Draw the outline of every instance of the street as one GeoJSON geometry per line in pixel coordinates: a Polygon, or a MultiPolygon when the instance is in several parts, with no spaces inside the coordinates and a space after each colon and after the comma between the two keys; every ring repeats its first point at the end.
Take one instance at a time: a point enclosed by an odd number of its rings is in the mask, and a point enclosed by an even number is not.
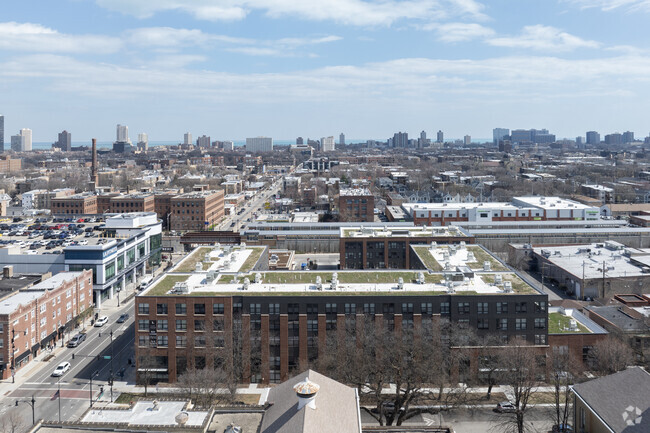
{"type": "Polygon", "coordinates": [[[65,348],[47,361],[34,361],[43,365],[15,390],[4,395],[0,404],[0,417],[12,409],[18,411],[25,421],[25,425],[31,425],[32,419],[31,403],[21,403],[35,398],[35,418],[56,421],[60,419],[64,421],[77,419],[89,407],[91,395],[94,400],[98,400],[101,386],[104,390],[102,400],[110,400],[110,387],[107,382],[114,371],[115,381],[135,380],[133,298],[118,308],[111,309],[110,314],[103,310],[99,316],[106,315],[109,319],[108,323],[102,327],[90,327],[87,320],[87,338],[77,348],[65,348]],[[70,362],[72,368],[60,378],[50,376],[56,366],[65,361],[70,362]],[[115,322],[123,312],[129,313],[130,317],[125,323],[119,324],[115,322]],[[92,395],[90,387],[90,375],[96,373],[92,381],[92,395]],[[15,406],[17,400],[22,402],[15,406]],[[111,344],[111,330],[113,335],[111,344]],[[129,365],[130,358],[133,362],[129,365]]]}
{"type": "Polygon", "coordinates": [[[237,231],[244,225],[246,220],[255,212],[259,212],[263,210],[264,203],[277,193],[281,186],[281,178],[270,185],[269,189],[255,196],[246,202],[245,206],[240,208],[239,210],[244,209],[241,215],[237,214],[226,217],[223,222],[214,229],[218,231],[227,230],[237,231]],[[231,225],[234,222],[235,224],[232,228],[231,225]]]}

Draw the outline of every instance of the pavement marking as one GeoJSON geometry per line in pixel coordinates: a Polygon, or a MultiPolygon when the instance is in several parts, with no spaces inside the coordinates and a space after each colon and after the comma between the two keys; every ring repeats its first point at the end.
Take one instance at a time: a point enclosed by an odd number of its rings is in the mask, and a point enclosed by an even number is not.
{"type": "Polygon", "coordinates": [[[422,418],[425,423],[427,427],[433,426],[433,425],[435,422],[435,420],[424,416],[422,416],[422,418]]]}

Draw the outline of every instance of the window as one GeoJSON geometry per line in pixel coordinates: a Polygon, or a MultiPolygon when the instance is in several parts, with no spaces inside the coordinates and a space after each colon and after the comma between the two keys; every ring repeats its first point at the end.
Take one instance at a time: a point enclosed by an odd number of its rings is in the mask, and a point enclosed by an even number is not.
{"type": "Polygon", "coordinates": [[[184,335],[176,335],[176,347],[179,348],[183,348],[187,346],[187,337],[184,335]]]}
{"type": "Polygon", "coordinates": [[[488,303],[486,302],[480,302],[477,304],[478,314],[488,314],[488,303]]]}
{"type": "Polygon", "coordinates": [[[517,302],[515,305],[515,312],[518,313],[527,313],[527,303],[525,302],[517,302]]]}
{"type": "Polygon", "coordinates": [[[326,306],[326,313],[329,314],[336,314],[337,312],[337,304],[335,303],[327,303],[326,306]]]}
{"type": "Polygon", "coordinates": [[[225,347],[225,341],[224,337],[218,336],[213,339],[214,343],[214,347],[218,348],[222,348],[225,347]]]}
{"type": "Polygon", "coordinates": [[[448,302],[441,302],[440,307],[440,314],[444,314],[446,315],[450,314],[450,303],[448,302]]]}
{"type": "Polygon", "coordinates": [[[355,304],[348,303],[344,304],[344,310],[345,314],[356,314],[356,304],[355,304]]]}
{"type": "Polygon", "coordinates": [[[168,314],[168,304],[157,304],[157,314],[165,315],[168,314]]]}
{"type": "Polygon", "coordinates": [[[307,331],[310,332],[318,332],[318,321],[313,319],[309,319],[308,321],[307,319],[307,331]]]}
{"type": "Polygon", "coordinates": [[[508,319],[506,318],[499,318],[501,319],[497,319],[497,330],[507,330],[508,328],[508,319]]]}
{"type": "Polygon", "coordinates": [[[157,330],[162,331],[167,331],[168,329],[168,320],[166,319],[162,320],[158,320],[157,323],[157,330]]]}
{"type": "Polygon", "coordinates": [[[114,277],[116,272],[115,266],[115,262],[111,260],[111,262],[105,265],[105,270],[104,268],[105,274],[105,280],[107,281],[114,277]]]}
{"type": "Polygon", "coordinates": [[[176,322],[176,331],[186,331],[187,329],[187,321],[184,319],[177,319],[176,322]]]}
{"type": "Polygon", "coordinates": [[[535,329],[545,329],[546,327],[546,318],[535,318],[534,321],[534,325],[535,329]]]}
{"type": "Polygon", "coordinates": [[[198,314],[203,315],[205,314],[205,304],[194,304],[194,314],[198,314]]]}
{"type": "Polygon", "coordinates": [[[138,314],[149,314],[149,304],[145,303],[139,303],[138,306],[138,314]]]}
{"type": "Polygon", "coordinates": [[[336,330],[337,328],[337,319],[326,319],[326,330],[336,330]]]}
{"type": "Polygon", "coordinates": [[[318,304],[308,303],[307,306],[307,314],[318,314],[318,304]]]}
{"type": "Polygon", "coordinates": [[[197,348],[202,348],[206,347],[206,338],[204,335],[194,336],[194,347],[197,348]]]}
{"type": "Polygon", "coordinates": [[[123,255],[119,255],[117,259],[117,265],[118,271],[120,271],[124,269],[124,257],[123,255]]]}
{"type": "Polygon", "coordinates": [[[194,331],[205,331],[205,321],[203,320],[194,320],[194,331]]]}
{"type": "Polygon", "coordinates": [[[402,303],[402,314],[413,313],[413,303],[402,303]]]}
{"type": "Polygon", "coordinates": [[[280,304],[276,304],[278,303],[274,304],[269,304],[268,306],[269,310],[269,314],[275,315],[280,314],[280,304]]]}
{"type": "Polygon", "coordinates": [[[255,303],[249,305],[249,310],[250,314],[261,314],[261,304],[257,303],[255,303]]]}
{"type": "Polygon", "coordinates": [[[185,315],[187,312],[187,308],[185,303],[177,303],[175,306],[176,311],[176,315],[185,315]]]}
{"type": "Polygon", "coordinates": [[[168,336],[166,335],[161,335],[157,336],[157,341],[158,347],[167,347],[168,345],[168,336]]]}
{"type": "Polygon", "coordinates": [[[499,314],[507,314],[508,312],[508,303],[506,302],[497,302],[496,305],[496,313],[499,314]]]}
{"type": "Polygon", "coordinates": [[[148,324],[148,320],[145,320],[141,319],[139,320],[138,321],[138,330],[141,331],[147,331],[149,327],[148,324]]]}
{"type": "Polygon", "coordinates": [[[147,345],[147,337],[143,335],[139,335],[141,336],[138,336],[138,346],[141,347],[146,347],[147,345]]]}
{"type": "Polygon", "coordinates": [[[517,318],[515,324],[516,325],[515,330],[526,330],[527,328],[527,320],[524,318],[517,318]]]}
{"type": "Polygon", "coordinates": [[[485,329],[489,329],[489,325],[488,320],[487,318],[479,318],[477,324],[477,328],[485,330],[485,329]]]}
{"type": "Polygon", "coordinates": [[[129,265],[135,262],[135,248],[132,248],[128,250],[126,254],[127,260],[127,265],[129,265]]]}
{"type": "Polygon", "coordinates": [[[470,312],[470,306],[469,302],[460,302],[457,304],[458,308],[458,314],[469,314],[470,312]]]}
{"type": "Polygon", "coordinates": [[[375,304],[373,303],[365,303],[363,309],[364,314],[375,314],[375,304]]]}
{"type": "Polygon", "coordinates": [[[545,345],[546,343],[546,335],[544,334],[538,334],[540,335],[535,335],[535,344],[538,345],[545,345]]]}
{"type": "Polygon", "coordinates": [[[382,305],[383,313],[386,314],[394,314],[395,307],[393,303],[386,303],[382,305]]]}
{"type": "Polygon", "coordinates": [[[426,315],[432,315],[433,313],[433,304],[431,303],[421,303],[421,314],[426,315]]]}
{"type": "Polygon", "coordinates": [[[222,318],[218,318],[213,320],[213,331],[223,331],[224,329],[224,321],[222,318]]]}
{"type": "Polygon", "coordinates": [[[535,312],[538,313],[545,313],[546,311],[546,302],[544,301],[536,301],[535,304],[535,312]]]}
{"type": "Polygon", "coordinates": [[[289,303],[287,307],[288,311],[288,314],[299,314],[299,304],[295,303],[289,303]]]}

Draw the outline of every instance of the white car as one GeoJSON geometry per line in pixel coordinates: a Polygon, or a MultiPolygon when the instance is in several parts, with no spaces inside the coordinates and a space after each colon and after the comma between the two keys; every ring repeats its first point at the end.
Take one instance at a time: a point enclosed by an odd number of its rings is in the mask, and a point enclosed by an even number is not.
{"type": "Polygon", "coordinates": [[[66,372],[70,370],[71,366],[69,362],[64,362],[60,364],[59,364],[52,374],[53,377],[59,377],[66,373],[66,372]]]}
{"type": "Polygon", "coordinates": [[[108,322],[108,318],[107,316],[103,316],[96,321],[94,325],[96,327],[102,327],[108,322]]]}

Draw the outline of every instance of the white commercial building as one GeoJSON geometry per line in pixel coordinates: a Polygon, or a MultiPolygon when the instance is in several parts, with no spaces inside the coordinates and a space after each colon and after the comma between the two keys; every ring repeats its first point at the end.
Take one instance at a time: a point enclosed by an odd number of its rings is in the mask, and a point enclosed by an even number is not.
{"type": "Polygon", "coordinates": [[[335,151],[335,143],[333,135],[328,137],[325,137],[321,138],[321,151],[324,152],[330,152],[335,151]]]}
{"type": "Polygon", "coordinates": [[[273,139],[270,137],[258,136],[260,137],[246,138],[246,152],[268,152],[273,151],[273,139]]]}
{"type": "Polygon", "coordinates": [[[130,143],[129,138],[128,126],[118,124],[116,128],[116,141],[119,142],[130,143]]]}

